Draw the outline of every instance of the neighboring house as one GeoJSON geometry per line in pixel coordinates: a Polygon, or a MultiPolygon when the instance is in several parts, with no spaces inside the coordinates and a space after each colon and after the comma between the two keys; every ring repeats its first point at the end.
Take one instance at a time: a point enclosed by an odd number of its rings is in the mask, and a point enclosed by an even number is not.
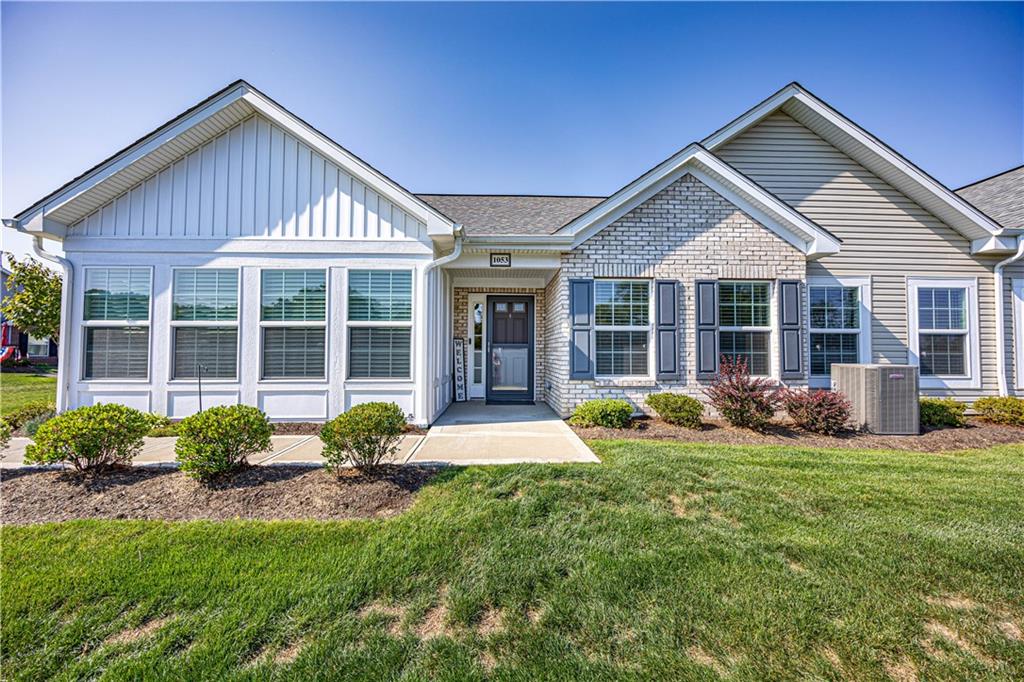
{"type": "MultiPolygon", "coordinates": [[[[50,339],[34,337],[11,324],[0,312],[0,356],[6,361],[8,357],[25,359],[44,362],[57,362],[57,345],[50,339]]],[[[0,265],[0,296],[6,299],[9,294],[7,280],[11,273],[6,267],[0,265]]],[[[0,258],[5,258],[7,254],[0,254],[0,258]]]]}
{"type": "Polygon", "coordinates": [[[563,416],[589,397],[626,397],[642,408],[645,395],[665,389],[701,397],[722,355],[745,358],[753,372],[796,386],[827,386],[833,361],[920,364],[922,392],[965,399],[1024,390],[1011,358],[1022,356],[1020,279],[1007,280],[999,308],[997,264],[1018,254],[1020,230],[1001,225],[795,83],[786,87],[699,143],[692,143],[609,197],[413,195],[243,81],[234,83],[7,221],[22,232],[62,241],[67,260],[61,402],[70,407],[112,400],[180,418],[198,409],[197,372],[202,371],[204,405],[241,402],[256,405],[278,420],[321,420],[369,399],[395,401],[420,425],[434,421],[454,398],[454,338],[466,339],[467,395],[495,402],[545,401],[563,416]]]}

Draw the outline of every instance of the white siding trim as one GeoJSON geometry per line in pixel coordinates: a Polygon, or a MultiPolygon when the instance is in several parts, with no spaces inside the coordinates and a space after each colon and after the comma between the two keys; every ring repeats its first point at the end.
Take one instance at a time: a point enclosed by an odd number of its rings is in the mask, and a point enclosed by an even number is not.
{"type": "Polygon", "coordinates": [[[1016,378],[1015,383],[1018,390],[1024,389],[1024,278],[1013,278],[1013,296],[1014,334],[1015,343],[1014,348],[1016,363],[1016,378]]]}
{"type": "Polygon", "coordinates": [[[947,377],[920,377],[920,388],[938,388],[953,389],[958,388],[981,389],[981,375],[979,329],[978,282],[976,277],[949,278],[913,276],[907,278],[908,360],[911,365],[920,365],[919,351],[917,290],[921,287],[942,287],[963,288],[967,289],[966,310],[968,332],[965,342],[965,352],[967,364],[967,374],[965,378],[947,377]]]}

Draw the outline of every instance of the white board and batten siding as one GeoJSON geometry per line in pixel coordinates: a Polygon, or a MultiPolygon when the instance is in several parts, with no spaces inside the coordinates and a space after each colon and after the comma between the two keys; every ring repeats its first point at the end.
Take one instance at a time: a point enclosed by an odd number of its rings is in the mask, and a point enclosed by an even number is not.
{"type": "Polygon", "coordinates": [[[775,112],[715,151],[726,161],[842,240],[841,252],[808,263],[807,276],[858,276],[871,278],[872,308],[872,362],[905,363],[908,358],[908,324],[907,277],[916,275],[952,278],[977,277],[980,321],[982,389],[932,389],[927,392],[966,396],[997,392],[993,264],[997,259],[971,256],[970,241],[786,113],[775,112]]]}
{"type": "Polygon", "coordinates": [[[71,237],[131,238],[265,238],[361,240],[411,240],[428,243],[426,226],[363,182],[263,116],[253,115],[142,181],[71,226],[71,237]]]}

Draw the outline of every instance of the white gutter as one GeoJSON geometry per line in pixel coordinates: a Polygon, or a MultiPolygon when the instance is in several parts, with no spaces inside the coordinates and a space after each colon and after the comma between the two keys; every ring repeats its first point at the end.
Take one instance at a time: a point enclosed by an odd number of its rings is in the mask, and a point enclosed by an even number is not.
{"type": "MultiPolygon", "coordinates": [[[[429,345],[427,341],[428,331],[426,321],[429,317],[431,307],[427,295],[427,278],[431,271],[438,267],[452,262],[461,256],[463,248],[463,229],[461,224],[456,224],[453,231],[455,240],[454,249],[449,255],[433,260],[424,267],[421,280],[424,284],[420,288],[419,298],[420,302],[418,308],[423,322],[418,324],[417,341],[417,347],[425,351],[429,345]]],[[[418,389],[416,397],[417,411],[422,416],[423,424],[429,426],[433,416],[430,409],[430,398],[433,394],[433,387],[429,370],[431,363],[431,353],[421,352],[419,356],[425,360],[416,364],[418,379],[416,383],[418,389]]],[[[447,330],[442,339],[447,337],[451,330],[447,330]]]]}
{"type": "Polygon", "coordinates": [[[1009,395],[1008,389],[1006,359],[1006,332],[1004,324],[1004,292],[1003,271],[1004,267],[1024,257],[1024,234],[1017,237],[1018,245],[1016,253],[1008,258],[996,264],[994,268],[995,302],[995,320],[997,335],[997,367],[998,389],[1000,397],[1009,395]]]}
{"type": "Polygon", "coordinates": [[[67,354],[70,344],[70,325],[69,321],[71,296],[73,285],[73,267],[67,259],[45,251],[42,247],[42,237],[38,235],[33,235],[32,246],[34,253],[41,258],[59,265],[63,271],[63,278],[61,298],[61,313],[58,346],[58,388],[56,398],[56,409],[58,413],[63,412],[66,406],[69,388],[67,373],[69,368],[67,354]]]}

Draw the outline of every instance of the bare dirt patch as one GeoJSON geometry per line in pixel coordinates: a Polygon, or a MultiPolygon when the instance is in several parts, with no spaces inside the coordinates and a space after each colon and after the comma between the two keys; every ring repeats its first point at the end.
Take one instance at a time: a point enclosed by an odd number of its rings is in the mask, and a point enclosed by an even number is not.
{"type": "Polygon", "coordinates": [[[301,652],[304,646],[304,641],[298,640],[293,642],[281,649],[274,655],[273,662],[277,665],[286,665],[292,663],[298,656],[301,652]]]}
{"type": "Polygon", "coordinates": [[[0,501],[0,523],[18,525],[84,519],[220,520],[237,519],[306,519],[327,520],[391,516],[408,509],[417,491],[436,473],[437,468],[407,466],[381,467],[371,475],[349,469],[338,478],[320,468],[278,466],[249,468],[214,486],[202,485],[175,469],[144,467],[119,469],[84,478],[70,472],[21,469],[0,471],[3,489],[0,501]]]}
{"type": "Polygon", "coordinates": [[[447,586],[443,586],[439,592],[435,604],[427,610],[415,631],[417,636],[424,641],[440,637],[451,637],[452,631],[448,624],[447,591],[447,586]]]}
{"type": "Polygon", "coordinates": [[[694,645],[687,650],[687,654],[689,658],[698,664],[712,669],[720,678],[724,676],[729,672],[724,664],[701,647],[694,645]]]}
{"type": "Polygon", "coordinates": [[[388,604],[381,602],[374,602],[360,609],[358,616],[361,620],[374,619],[380,619],[389,620],[390,624],[388,629],[390,634],[394,636],[399,636],[402,631],[402,624],[405,617],[406,611],[405,607],[398,605],[388,604]]]}
{"type": "Polygon", "coordinates": [[[104,646],[110,646],[128,644],[132,643],[152,635],[170,621],[170,617],[162,617],[150,620],[136,627],[123,630],[107,638],[103,643],[104,646]]]}
{"type": "Polygon", "coordinates": [[[1024,642],[1024,633],[1022,633],[1022,628],[1016,623],[1011,620],[1002,620],[996,623],[996,627],[1002,635],[1011,640],[1019,642],[1024,642]]]}
{"type": "Polygon", "coordinates": [[[669,496],[668,499],[672,506],[673,514],[679,518],[692,518],[696,516],[696,510],[693,508],[701,501],[701,496],[694,493],[688,493],[682,497],[674,494],[669,496]]]}
{"type": "Polygon", "coordinates": [[[502,613],[499,609],[491,608],[486,608],[477,624],[476,631],[479,636],[486,637],[502,631],[502,613]]]}
{"type": "Polygon", "coordinates": [[[636,419],[631,428],[619,429],[596,427],[571,427],[582,439],[644,439],[737,445],[779,445],[812,448],[877,449],[934,453],[985,448],[996,445],[1024,443],[1024,428],[991,424],[975,419],[970,420],[967,428],[951,429],[934,429],[917,436],[884,436],[858,432],[845,432],[832,437],[810,433],[785,424],[773,425],[765,434],[733,427],[723,422],[711,421],[698,430],[674,426],[656,418],[636,419]]]}
{"type": "Polygon", "coordinates": [[[821,655],[830,665],[836,671],[845,675],[845,669],[839,656],[831,647],[825,646],[820,651],[821,655]]]}
{"type": "Polygon", "coordinates": [[[963,596],[947,594],[935,597],[926,597],[925,600],[930,605],[956,610],[970,610],[979,606],[972,600],[963,596]]]}
{"type": "Polygon", "coordinates": [[[916,667],[908,657],[904,656],[897,661],[885,661],[883,664],[887,675],[895,682],[918,682],[918,675],[916,667]]]}
{"type": "Polygon", "coordinates": [[[951,628],[937,621],[929,621],[925,623],[925,631],[933,638],[939,638],[951,644],[963,652],[973,657],[988,667],[995,665],[993,660],[980,651],[951,628]]]}

